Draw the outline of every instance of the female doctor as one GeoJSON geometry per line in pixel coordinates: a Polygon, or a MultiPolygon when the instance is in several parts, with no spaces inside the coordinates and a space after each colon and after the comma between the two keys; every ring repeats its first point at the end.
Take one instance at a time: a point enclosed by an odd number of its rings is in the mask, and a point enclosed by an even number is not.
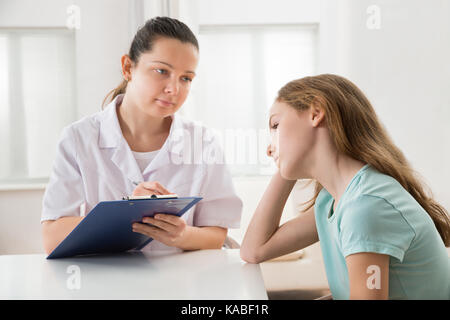
{"type": "Polygon", "coordinates": [[[176,114],[188,95],[198,61],[199,49],[197,40],[189,28],[182,22],[166,17],[158,17],[148,21],[137,33],[132,42],[128,55],[122,56],[121,62],[124,79],[119,87],[112,91],[112,100],[103,111],[84,118],[63,129],[48,186],[44,195],[41,221],[45,252],[49,253],[66,237],[95,205],[101,201],[121,199],[125,195],[136,195],[176,193],[180,196],[202,196],[202,200],[181,217],[161,213],[132,225],[133,231],[147,235],[154,239],[143,250],[175,251],[215,248],[221,248],[225,240],[228,228],[239,228],[242,202],[235,193],[230,175],[223,160],[221,148],[211,131],[196,123],[185,120],[176,114]]]}

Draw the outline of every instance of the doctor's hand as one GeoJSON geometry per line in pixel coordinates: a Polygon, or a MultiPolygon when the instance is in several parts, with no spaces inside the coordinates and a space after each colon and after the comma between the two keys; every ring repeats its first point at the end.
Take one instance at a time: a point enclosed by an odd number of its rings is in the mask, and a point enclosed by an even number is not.
{"type": "Polygon", "coordinates": [[[159,182],[155,181],[146,181],[148,182],[143,182],[139,183],[133,192],[132,196],[140,196],[156,194],[154,195],[160,195],[175,194],[173,193],[172,193],[162,186],[159,182]]]}
{"type": "Polygon", "coordinates": [[[174,247],[178,247],[182,242],[181,240],[186,230],[187,226],[185,220],[177,216],[169,214],[158,213],[153,217],[144,217],[142,221],[144,223],[133,223],[132,227],[134,232],[140,233],[152,238],[163,243],[168,246],[174,247]]]}

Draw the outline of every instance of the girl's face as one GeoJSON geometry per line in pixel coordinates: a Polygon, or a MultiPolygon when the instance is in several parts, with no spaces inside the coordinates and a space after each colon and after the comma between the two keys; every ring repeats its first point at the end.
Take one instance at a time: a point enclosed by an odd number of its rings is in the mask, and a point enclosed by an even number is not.
{"type": "Polygon", "coordinates": [[[313,150],[317,140],[317,127],[323,117],[323,112],[319,111],[322,115],[320,116],[312,106],[309,110],[299,111],[283,102],[276,101],[270,110],[270,114],[269,123],[271,135],[271,143],[268,147],[267,154],[273,157],[282,177],[291,180],[310,178],[308,170],[312,161],[313,150]]]}
{"type": "Polygon", "coordinates": [[[186,99],[190,89],[192,80],[194,79],[198,60],[198,51],[191,43],[183,43],[177,39],[165,38],[162,37],[154,42],[152,50],[140,55],[137,65],[132,64],[127,54],[122,59],[122,64],[124,72],[124,76],[128,78],[127,93],[136,106],[149,115],[155,117],[165,117],[173,114],[179,109],[186,99]],[[129,67],[128,72],[126,67],[127,63],[127,58],[129,67]]]}

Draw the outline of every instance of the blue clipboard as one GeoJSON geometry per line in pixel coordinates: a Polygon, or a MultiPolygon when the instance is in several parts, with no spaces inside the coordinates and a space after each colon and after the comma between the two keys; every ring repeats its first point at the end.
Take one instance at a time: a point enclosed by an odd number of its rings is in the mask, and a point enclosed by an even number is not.
{"type": "Polygon", "coordinates": [[[46,259],[51,259],[76,256],[78,255],[101,254],[122,252],[134,249],[139,250],[153,240],[147,236],[132,231],[132,223],[137,222],[142,222],[143,217],[153,217],[155,213],[160,213],[173,214],[181,217],[187,211],[203,198],[199,197],[182,197],[177,198],[137,199],[130,200],[104,201],[97,204],[94,208],[54,250],[50,254],[46,259]]]}

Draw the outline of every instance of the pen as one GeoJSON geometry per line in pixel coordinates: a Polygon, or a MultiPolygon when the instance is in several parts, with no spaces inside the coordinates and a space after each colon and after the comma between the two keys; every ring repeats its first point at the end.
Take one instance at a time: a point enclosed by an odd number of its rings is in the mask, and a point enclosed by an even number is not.
{"type": "MultiPolygon", "coordinates": [[[[124,196],[123,195],[122,200],[129,200],[129,196],[124,196]]],[[[139,183],[135,181],[130,181],[136,186],[138,186],[139,183]]]]}

